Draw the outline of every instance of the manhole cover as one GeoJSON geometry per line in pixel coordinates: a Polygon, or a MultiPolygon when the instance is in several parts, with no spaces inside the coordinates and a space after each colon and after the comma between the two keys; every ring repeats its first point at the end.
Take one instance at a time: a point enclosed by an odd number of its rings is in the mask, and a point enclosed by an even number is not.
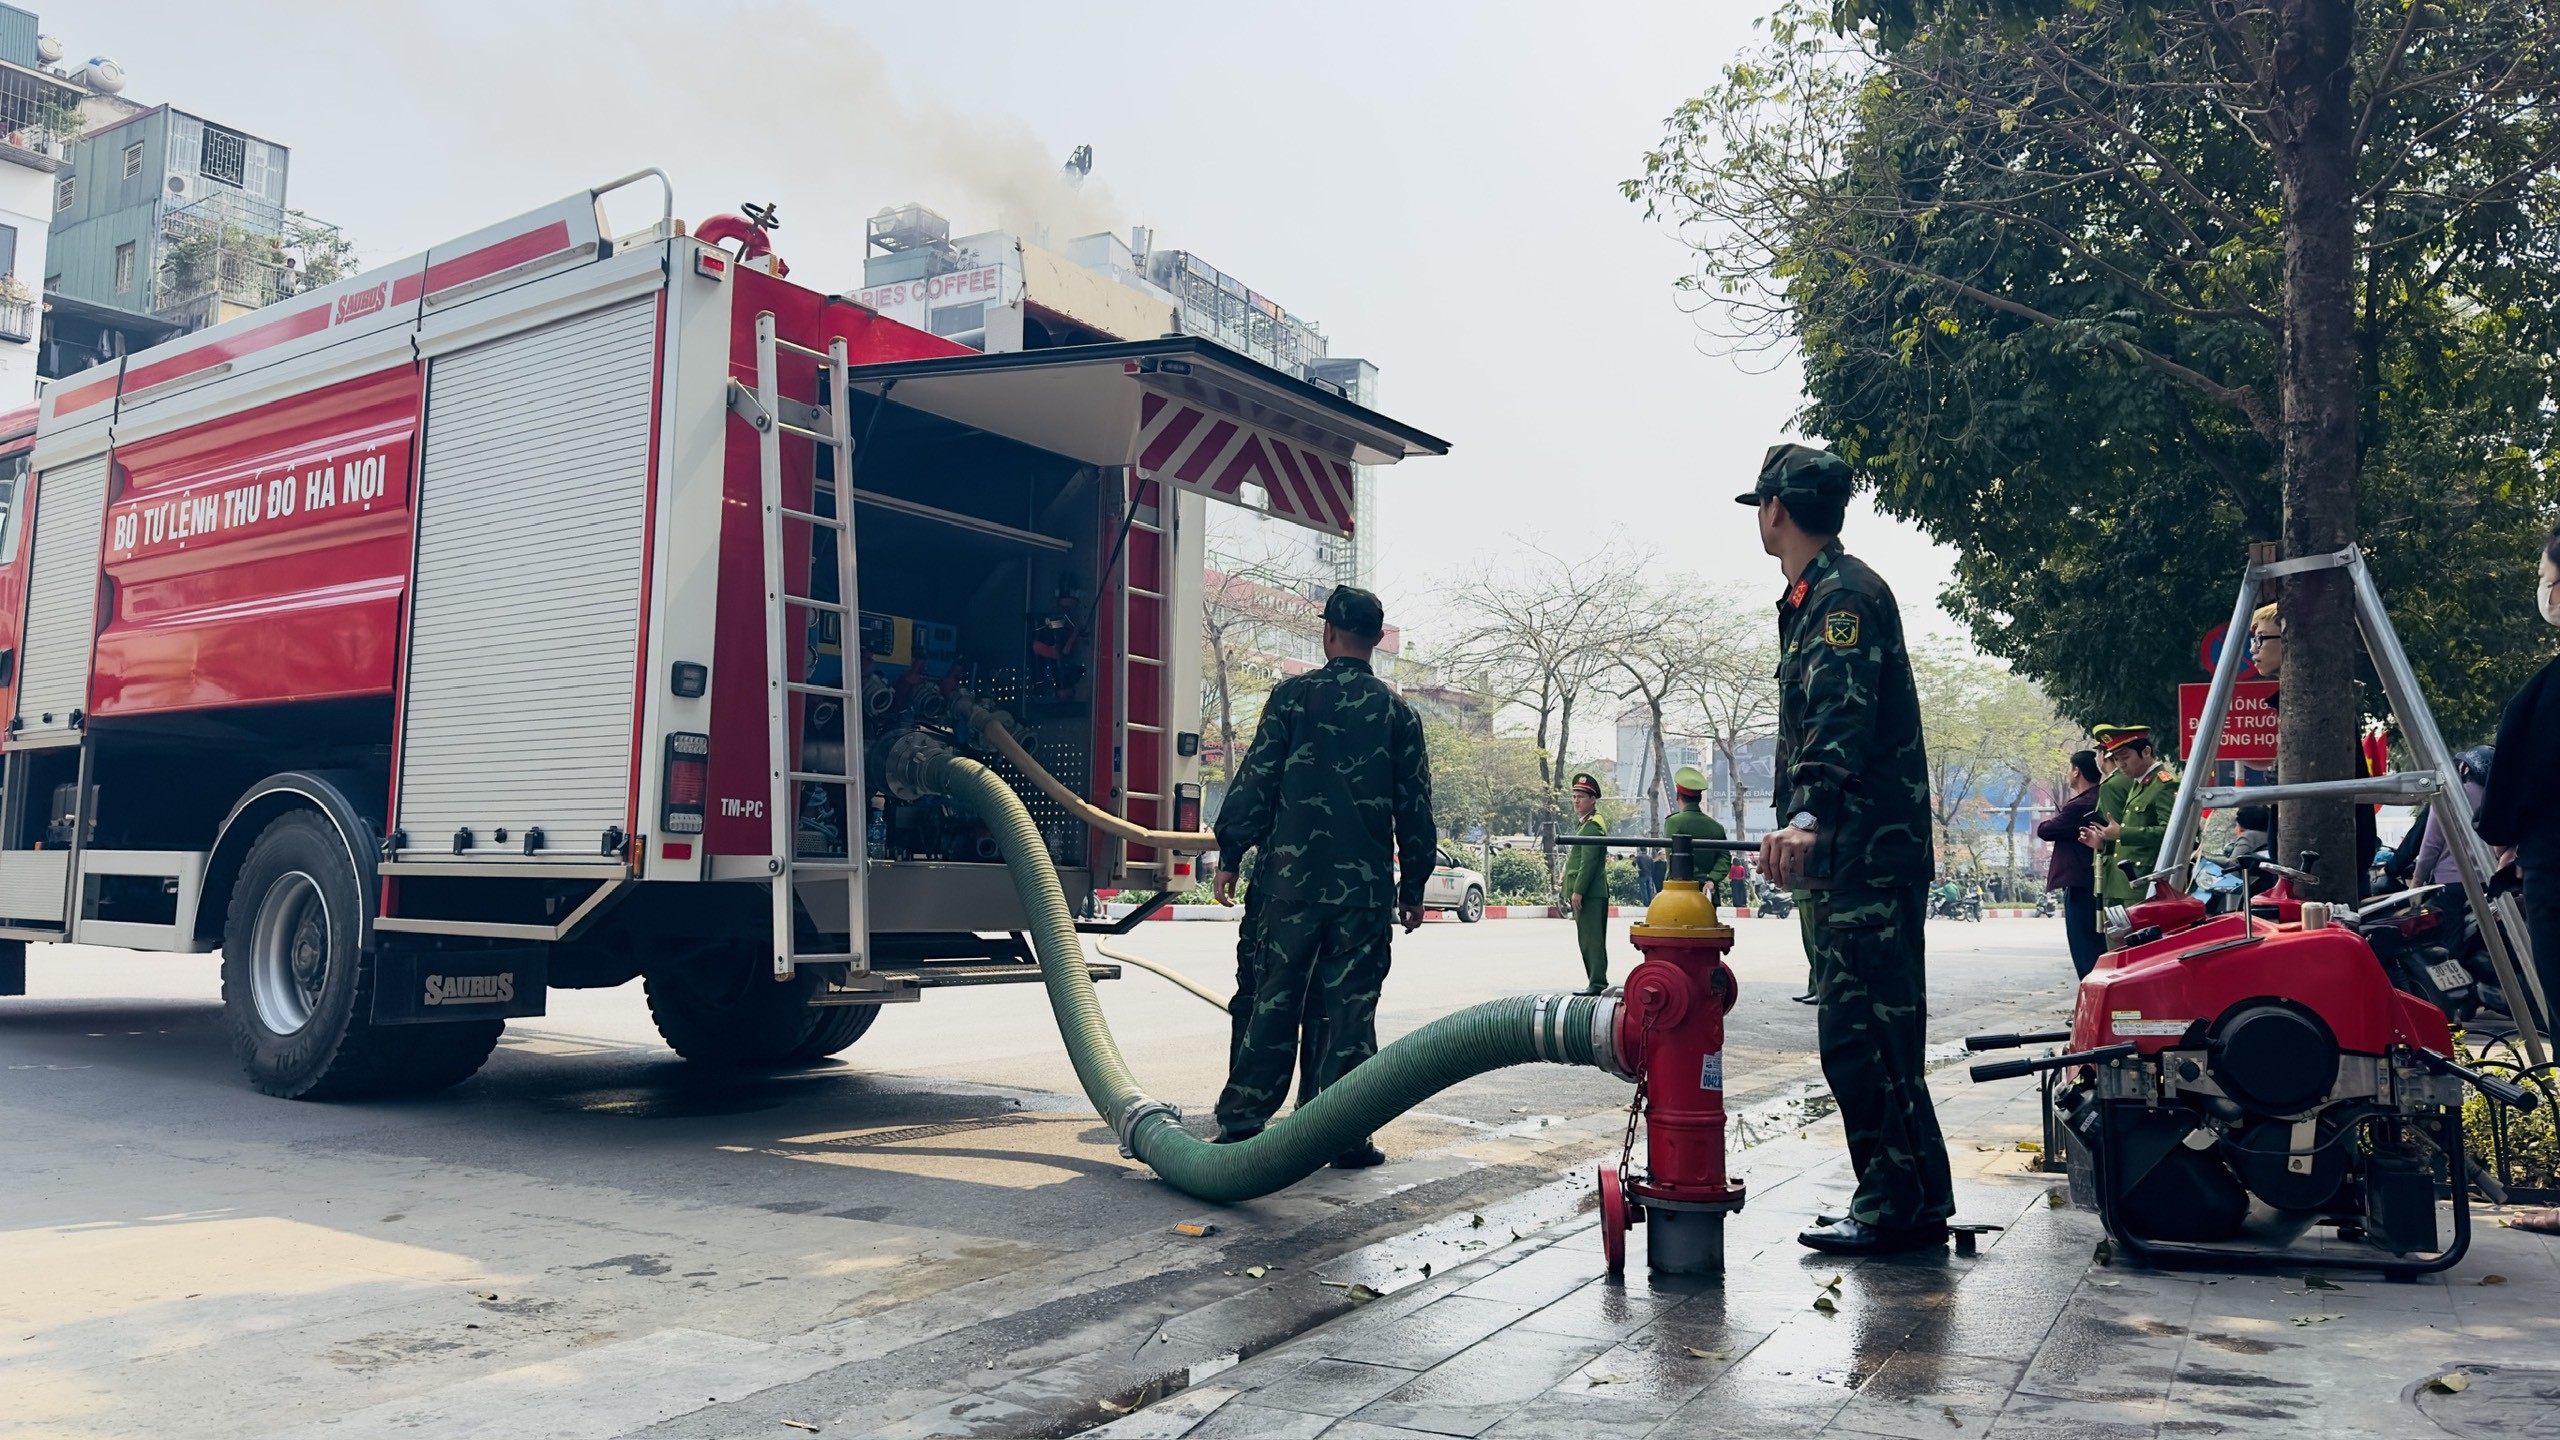
{"type": "Polygon", "coordinates": [[[2518,1440],[2522,1437],[2560,1437],[2560,1369],[2477,1364],[2453,1365],[2413,1385],[2408,1393],[2421,1414],[2447,1434],[2467,1440],[2518,1440]],[[2433,1385],[2438,1376],[2457,1373],[2468,1378],[2463,1389],[2449,1393],[2433,1385]]]}

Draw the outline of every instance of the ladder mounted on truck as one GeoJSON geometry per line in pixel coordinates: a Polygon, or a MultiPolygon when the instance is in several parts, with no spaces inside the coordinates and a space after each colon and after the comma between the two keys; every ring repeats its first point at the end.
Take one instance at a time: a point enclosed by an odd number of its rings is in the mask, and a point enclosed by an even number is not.
{"type": "MultiPolygon", "coordinates": [[[[865,900],[869,853],[858,838],[869,816],[860,765],[864,752],[856,670],[859,631],[856,562],[847,501],[855,445],[848,404],[849,347],[840,337],[822,352],[778,338],[775,315],[767,310],[756,317],[756,381],[752,390],[736,378],[730,381],[730,406],[759,433],[766,626],[768,817],[771,829],[772,953],[775,979],[790,979],[802,963],[847,964],[854,974],[867,969],[865,900]],[[847,886],[847,948],[841,952],[803,953],[797,949],[796,883],[803,873],[837,881],[847,886]],[[836,482],[831,515],[786,506],[782,480],[782,439],[788,433],[828,448],[836,482]],[[786,526],[792,522],[834,532],[835,600],[790,590],[785,562],[786,526]],[[834,791],[840,795],[844,856],[801,856],[799,825],[803,786],[834,791]],[[805,733],[827,704],[836,706],[843,729],[841,770],[817,770],[804,752],[795,767],[793,736],[805,733]],[[793,675],[811,624],[830,616],[836,620],[839,659],[835,685],[793,675]],[[828,383],[824,406],[779,395],[779,359],[784,352],[819,363],[828,383]]],[[[813,508],[820,490],[813,473],[810,490],[813,508]]]]}
{"type": "Polygon", "coordinates": [[[2427,801],[2442,824],[2498,979],[2530,1063],[2539,1067],[2550,1059],[2532,1014],[2546,1005],[2532,962],[2530,941],[2516,896],[2488,896],[2493,856],[2474,828],[2474,817],[2453,757],[2436,724],[2359,548],[2351,545],[2336,552],[2274,560],[2271,546],[2253,546],[2205,701],[2193,752],[2187,760],[2161,849],[2165,876],[2184,874],[2203,810],[2247,803],[2326,799],[2364,803],[2427,801]],[[2248,787],[2210,785],[2204,780],[2217,756],[2223,723],[2237,683],[2242,646],[2264,582],[2336,568],[2348,572],[2361,640],[2381,679],[2389,705],[2420,767],[2393,775],[2248,787]]]}

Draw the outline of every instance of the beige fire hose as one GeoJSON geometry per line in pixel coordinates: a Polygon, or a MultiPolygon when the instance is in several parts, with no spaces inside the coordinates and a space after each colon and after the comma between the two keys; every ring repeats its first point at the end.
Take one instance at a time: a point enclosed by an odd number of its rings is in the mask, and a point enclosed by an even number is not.
{"type": "Polygon", "coordinates": [[[1159,976],[1223,1012],[1229,1008],[1229,999],[1181,973],[1161,964],[1120,949],[1108,942],[1096,939],[1091,946],[1099,954],[1137,967],[1159,976]]]}
{"type": "Polygon", "coordinates": [[[1217,849],[1216,836],[1206,832],[1163,831],[1146,828],[1092,804],[1044,769],[1011,732],[1012,717],[963,693],[954,699],[954,712],[970,721],[974,736],[990,742],[1044,793],[1091,826],[1131,843],[1193,855],[1217,849]]]}

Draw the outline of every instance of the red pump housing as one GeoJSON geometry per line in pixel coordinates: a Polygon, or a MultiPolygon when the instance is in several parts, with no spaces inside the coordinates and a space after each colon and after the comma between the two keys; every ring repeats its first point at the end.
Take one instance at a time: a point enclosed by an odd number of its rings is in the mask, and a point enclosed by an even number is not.
{"type": "Polygon", "coordinates": [[[2174,1047],[2198,1020],[2208,1023],[2242,1001],[2264,998],[2294,1001],[2322,1019],[2343,1051],[2378,1056],[2397,1044],[2453,1054],[2449,1024],[2440,1009],[2394,988],[2362,939],[2340,926],[2310,930],[2233,913],[2105,958],[2081,986],[2070,1046],[2075,1052],[2130,1041],[2146,1055],[2174,1047]]]}

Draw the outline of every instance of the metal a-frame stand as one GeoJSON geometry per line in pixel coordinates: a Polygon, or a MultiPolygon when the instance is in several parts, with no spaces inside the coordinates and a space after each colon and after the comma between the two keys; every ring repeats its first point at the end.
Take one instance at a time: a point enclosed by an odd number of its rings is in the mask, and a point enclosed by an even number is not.
{"type": "Polygon", "coordinates": [[[2273,546],[2253,546],[2210,685],[2192,755],[2188,756],[2161,851],[2164,874],[2185,872],[2203,809],[2304,799],[2370,803],[2428,802],[2454,856],[2529,1063],[2538,1068],[2550,1059],[2532,1012],[2550,1013],[2540,989],[2520,904],[2513,894],[2491,900],[2486,892],[2494,858],[2473,827],[2474,815],[2456,768],[2358,548],[2282,560],[2271,559],[2273,546]],[[2351,581],[2359,632],[2418,768],[2380,777],[2244,787],[2205,784],[2218,751],[2224,720],[2240,671],[2244,642],[2264,581],[2341,568],[2351,581]]]}

